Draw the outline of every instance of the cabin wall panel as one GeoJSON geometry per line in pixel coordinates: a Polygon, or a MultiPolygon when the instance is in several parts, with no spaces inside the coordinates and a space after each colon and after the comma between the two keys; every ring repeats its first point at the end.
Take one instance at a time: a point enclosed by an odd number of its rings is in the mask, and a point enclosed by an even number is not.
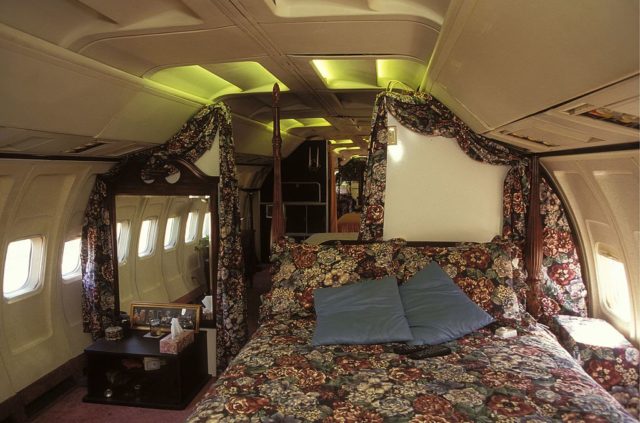
{"type": "Polygon", "coordinates": [[[161,264],[160,260],[162,249],[162,243],[166,219],[166,200],[162,197],[147,197],[145,201],[144,207],[141,212],[140,219],[140,224],[146,219],[151,218],[157,218],[156,238],[154,242],[153,251],[151,255],[143,257],[139,257],[137,253],[138,249],[140,232],[140,225],[134,226],[135,241],[133,251],[130,250],[130,257],[135,257],[134,282],[140,295],[145,301],[158,302],[168,302],[169,298],[162,279],[161,264]]]}
{"type": "Polygon", "coordinates": [[[204,282],[204,271],[194,247],[201,236],[202,224],[208,205],[197,199],[177,196],[117,196],[116,221],[130,220],[129,248],[124,262],[119,264],[120,309],[129,312],[131,302],[145,301],[150,302],[170,302],[182,297],[200,287],[204,282]],[[153,255],[138,258],[138,247],[141,223],[148,217],[158,217],[158,223],[153,255]],[[164,238],[167,222],[170,217],[180,217],[176,246],[167,250],[164,247],[164,238]],[[185,243],[186,222],[190,211],[198,211],[197,237],[192,243],[185,243]]]}
{"type": "Polygon", "coordinates": [[[6,399],[79,354],[90,341],[89,337],[82,333],[80,314],[81,285],[79,279],[66,285],[61,282],[61,258],[65,241],[78,235],[78,230],[93,182],[93,175],[107,170],[112,164],[100,163],[85,163],[14,160],[0,160],[0,257],[4,261],[7,244],[13,240],[32,235],[42,235],[44,239],[44,255],[40,287],[32,293],[0,302],[0,400],[6,399]],[[73,295],[65,299],[65,289],[73,289],[73,295]],[[68,320],[74,308],[79,316],[68,320]],[[72,234],[65,231],[72,226],[72,234]]]}
{"type": "Polygon", "coordinates": [[[638,165],[639,159],[637,150],[617,152],[598,153],[576,156],[565,156],[544,158],[543,163],[556,180],[573,214],[581,236],[586,263],[592,312],[593,316],[607,319],[637,345],[640,341],[640,265],[640,197],[638,183],[640,174],[638,165]],[[610,313],[603,307],[599,292],[599,287],[609,282],[605,280],[598,280],[596,257],[600,244],[625,265],[629,287],[629,296],[632,308],[631,322],[625,322],[610,313]]]}
{"type": "Polygon", "coordinates": [[[16,392],[11,383],[11,380],[5,364],[3,360],[1,355],[0,357],[0,403],[1,403],[10,398],[16,394],[16,392]]]}
{"type": "Polygon", "coordinates": [[[126,239],[126,243],[127,253],[123,256],[123,261],[119,263],[118,271],[120,306],[121,310],[129,312],[130,303],[139,297],[134,281],[135,257],[135,251],[137,246],[134,242],[135,234],[139,232],[139,226],[138,211],[144,198],[137,196],[118,196],[116,208],[116,221],[129,221],[129,230],[128,234],[123,235],[126,239]]]}

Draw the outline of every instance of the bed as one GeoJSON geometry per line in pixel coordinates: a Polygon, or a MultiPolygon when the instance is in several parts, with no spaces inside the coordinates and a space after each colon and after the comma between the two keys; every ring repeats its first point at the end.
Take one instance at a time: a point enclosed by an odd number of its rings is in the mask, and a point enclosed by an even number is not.
{"type": "Polygon", "coordinates": [[[397,241],[354,245],[309,245],[282,241],[274,253],[273,289],[265,296],[261,310],[261,325],[252,338],[194,410],[188,422],[223,421],[290,422],[302,421],[343,422],[560,421],[618,422],[635,421],[604,389],[585,373],[549,332],[526,313],[509,287],[513,269],[508,243],[500,242],[446,246],[410,246],[397,241]],[[314,327],[312,292],[316,287],[349,285],[363,278],[374,278],[392,274],[404,281],[429,261],[436,261],[473,300],[484,305],[497,319],[496,323],[447,343],[453,352],[447,356],[415,360],[393,351],[399,344],[311,346],[314,327]],[[518,328],[518,337],[503,339],[493,334],[499,324],[518,328]]]}
{"type": "MultiPolygon", "coordinates": [[[[274,210],[272,222],[272,288],[262,299],[259,328],[193,410],[187,422],[423,422],[514,421],[619,422],[637,421],[608,392],[594,381],[557,341],[555,336],[529,314],[513,289],[514,275],[521,275],[519,254],[508,240],[498,238],[488,243],[407,243],[401,240],[359,243],[347,242],[328,245],[296,243],[283,238],[284,226],[280,212],[279,121],[276,92],[274,112],[274,210]],[[388,277],[395,278],[401,287],[429,263],[436,263],[467,296],[493,318],[494,322],[446,343],[452,352],[446,356],[415,359],[398,351],[400,343],[313,345],[316,317],[313,294],[316,289],[355,286],[362,280],[381,281],[388,277]],[[498,327],[516,328],[517,336],[503,339],[495,334],[498,327]]],[[[528,268],[542,258],[539,237],[533,237],[532,253],[524,258],[528,268]]],[[[528,227],[532,234],[540,230],[538,221],[528,227]]]]}

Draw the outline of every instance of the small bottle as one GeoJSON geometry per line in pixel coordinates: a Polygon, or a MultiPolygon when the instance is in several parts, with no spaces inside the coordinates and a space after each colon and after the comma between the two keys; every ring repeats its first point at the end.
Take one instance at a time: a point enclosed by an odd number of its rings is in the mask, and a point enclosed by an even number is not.
{"type": "Polygon", "coordinates": [[[160,319],[152,319],[149,321],[150,325],[150,332],[152,336],[156,336],[157,337],[162,335],[162,332],[160,324],[160,319]]]}

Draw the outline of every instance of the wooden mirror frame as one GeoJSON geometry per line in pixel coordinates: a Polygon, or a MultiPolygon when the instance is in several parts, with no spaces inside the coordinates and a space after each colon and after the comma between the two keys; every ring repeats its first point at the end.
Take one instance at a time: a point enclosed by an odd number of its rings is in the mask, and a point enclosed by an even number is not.
{"type": "Polygon", "coordinates": [[[141,177],[141,173],[145,166],[148,158],[139,159],[131,159],[125,163],[116,175],[107,181],[107,193],[109,213],[111,217],[112,249],[112,262],[114,277],[114,313],[117,317],[120,312],[119,286],[116,221],[116,195],[152,195],[156,196],[195,195],[209,195],[209,209],[211,221],[209,257],[209,284],[205,293],[213,296],[213,315],[216,313],[217,276],[219,239],[218,234],[218,191],[219,177],[206,175],[194,165],[182,159],[170,160],[166,163],[180,170],[180,178],[174,183],[169,183],[164,176],[158,176],[151,182],[145,182],[141,177]]]}

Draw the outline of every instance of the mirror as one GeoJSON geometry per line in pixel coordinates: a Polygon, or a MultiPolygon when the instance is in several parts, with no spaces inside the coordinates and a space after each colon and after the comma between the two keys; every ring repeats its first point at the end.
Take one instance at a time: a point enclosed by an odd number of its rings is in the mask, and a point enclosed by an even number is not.
{"type": "Polygon", "coordinates": [[[211,222],[208,196],[181,196],[117,195],[115,200],[116,244],[117,251],[120,309],[126,312],[132,302],[147,302],[166,303],[170,302],[187,303],[198,300],[208,291],[209,281],[209,245],[211,222]]]}
{"type": "Polygon", "coordinates": [[[360,212],[363,200],[363,195],[364,175],[366,164],[366,158],[357,157],[353,157],[345,163],[338,162],[338,171],[336,175],[336,200],[337,232],[358,232],[360,225],[360,212]]]}
{"type": "Polygon", "coordinates": [[[113,243],[112,250],[118,254],[113,254],[115,312],[128,312],[131,302],[188,302],[197,300],[202,294],[216,296],[216,285],[218,238],[218,177],[206,175],[191,163],[179,159],[167,161],[164,168],[144,173],[145,179],[141,177],[147,161],[131,159],[122,165],[116,176],[109,180],[107,189],[110,202],[111,227],[113,243]],[[165,168],[171,168],[173,177],[165,177],[165,168]],[[208,232],[210,243],[203,240],[208,232]]]}

